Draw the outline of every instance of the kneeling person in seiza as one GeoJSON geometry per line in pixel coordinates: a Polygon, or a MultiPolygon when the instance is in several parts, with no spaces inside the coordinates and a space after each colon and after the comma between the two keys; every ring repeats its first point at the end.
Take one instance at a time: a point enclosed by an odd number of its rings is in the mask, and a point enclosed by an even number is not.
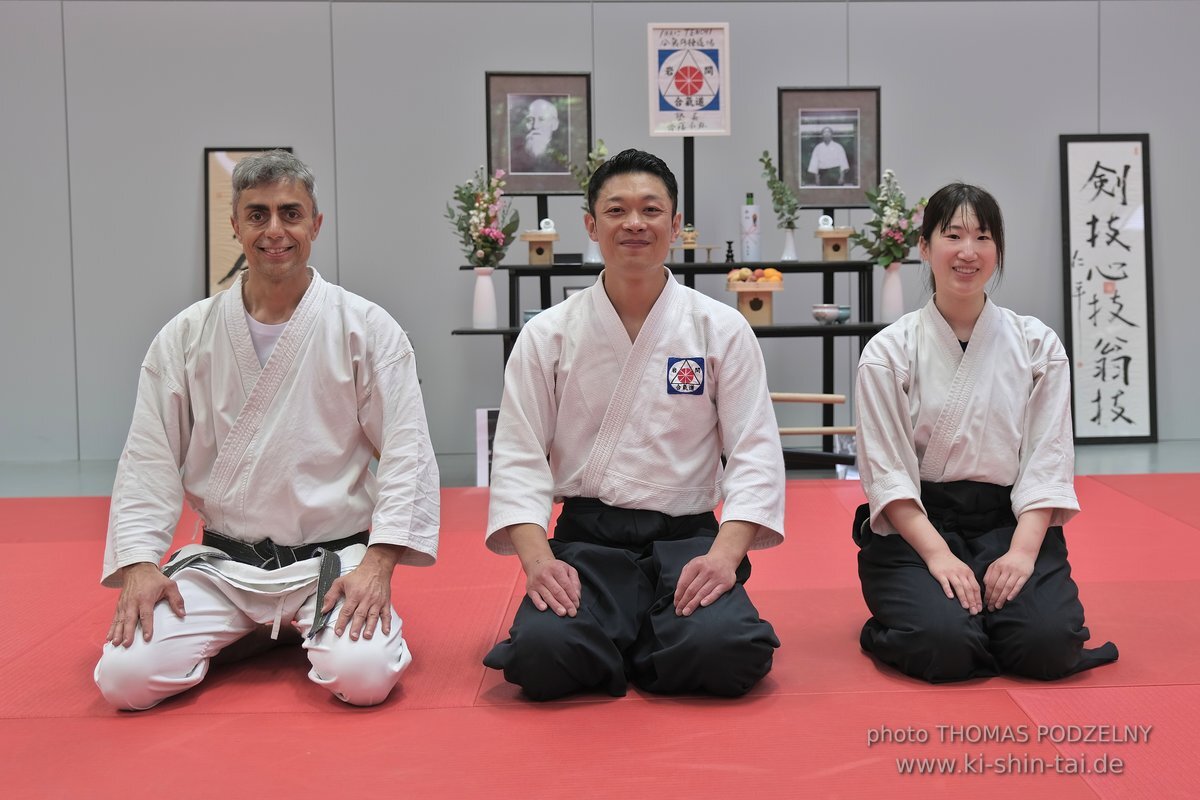
{"type": "Polygon", "coordinates": [[[494,552],[519,555],[528,582],[508,640],[497,644],[484,660],[533,699],[545,700],[582,690],[624,695],[628,679],[649,692],[699,692],[731,696],[744,694],[770,670],[778,638],[747,597],[748,550],[776,545],[783,539],[784,485],[782,453],[759,346],[745,319],[732,308],[678,284],[663,263],[679,228],[676,181],[664,162],[650,154],[629,149],[601,165],[590,181],[585,225],[604,256],[605,269],[594,285],[533,318],[522,330],[509,360],[495,439],[487,544],[494,552]],[[566,498],[551,541],[547,535],[553,501],[566,498]],[[712,511],[723,498],[723,521],[719,524],[712,511]]]}
{"type": "Polygon", "coordinates": [[[429,565],[436,559],[439,521],[438,481],[410,344],[401,328],[383,309],[324,280],[307,262],[321,224],[311,171],[290,153],[275,151],[246,158],[234,168],[232,225],[249,265],[230,289],[185,309],[157,334],[142,365],[133,422],[115,477],[102,581],[122,590],[94,680],[107,700],[120,709],[145,709],[204,680],[211,658],[227,646],[269,626],[274,639],[285,624],[300,632],[311,666],[309,677],[348,703],[371,706],[384,700],[412,659],[389,595],[395,564],[429,565]],[[185,500],[199,515],[205,527],[202,543],[186,545],[160,570],[185,500]],[[368,469],[376,449],[380,459],[375,475],[368,469]]]}
{"type": "Polygon", "coordinates": [[[864,597],[872,615],[861,630],[861,648],[900,671],[935,683],[1008,673],[1039,679],[1054,679],[1117,660],[1117,649],[1110,642],[1094,650],[1083,647],[1090,635],[1068,561],[1062,526],[1080,510],[1074,491],[1069,362],[1059,338],[1042,321],[995,306],[984,289],[1003,265],[1004,233],[1000,209],[991,195],[975,186],[952,184],[933,194],[924,213],[919,250],[931,269],[935,294],[923,309],[906,315],[872,339],[862,353],[857,372],[858,462],[867,504],[858,509],[853,530],[864,597]]]}

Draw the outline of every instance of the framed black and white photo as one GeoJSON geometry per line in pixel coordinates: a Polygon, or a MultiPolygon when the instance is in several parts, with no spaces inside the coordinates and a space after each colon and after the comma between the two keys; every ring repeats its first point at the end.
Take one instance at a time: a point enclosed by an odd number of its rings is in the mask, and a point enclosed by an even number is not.
{"type": "Polygon", "coordinates": [[[573,295],[585,290],[589,287],[586,284],[581,286],[562,286],[563,300],[567,299],[573,295]]]}
{"type": "Polygon", "coordinates": [[[1075,440],[1079,443],[1145,443],[1157,441],[1156,389],[1149,156],[1149,134],[1060,135],[1065,317],[1064,341],[1072,367],[1072,406],[1075,440]]]}
{"type": "Polygon", "coordinates": [[[880,91],[878,87],[839,87],[835,88],[778,88],[779,162],[783,180],[792,187],[802,208],[852,208],[869,206],[865,192],[877,188],[880,178],[880,91]]]}
{"type": "Polygon", "coordinates": [[[505,193],[511,195],[564,194],[582,194],[581,189],[571,173],[571,166],[586,170],[587,157],[591,144],[590,97],[590,73],[515,73],[487,72],[486,77],[488,171],[505,170],[505,193]]]}
{"type": "Polygon", "coordinates": [[[229,287],[246,263],[241,245],[235,237],[230,220],[232,213],[232,172],[237,163],[245,157],[275,149],[291,151],[290,147],[268,148],[204,148],[205,201],[205,297],[209,297],[229,287]]]}

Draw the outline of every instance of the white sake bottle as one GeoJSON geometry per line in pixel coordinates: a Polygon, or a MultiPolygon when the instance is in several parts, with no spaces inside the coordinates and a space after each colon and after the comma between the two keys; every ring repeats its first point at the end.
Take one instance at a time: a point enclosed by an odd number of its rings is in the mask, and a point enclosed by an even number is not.
{"type": "Polygon", "coordinates": [[[754,203],[753,193],[746,193],[746,202],[742,209],[741,224],[741,261],[746,262],[756,262],[761,261],[761,256],[759,230],[759,208],[754,203]]]}

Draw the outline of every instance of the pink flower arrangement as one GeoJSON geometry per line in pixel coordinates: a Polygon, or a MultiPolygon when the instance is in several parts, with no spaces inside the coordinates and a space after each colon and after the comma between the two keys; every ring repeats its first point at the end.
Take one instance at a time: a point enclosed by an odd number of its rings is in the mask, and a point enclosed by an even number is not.
{"type": "Polygon", "coordinates": [[[453,203],[447,205],[447,218],[457,231],[470,265],[478,267],[494,267],[502,260],[519,224],[519,215],[503,200],[504,170],[497,170],[490,178],[483,167],[479,167],[471,180],[454,188],[453,203]]]}

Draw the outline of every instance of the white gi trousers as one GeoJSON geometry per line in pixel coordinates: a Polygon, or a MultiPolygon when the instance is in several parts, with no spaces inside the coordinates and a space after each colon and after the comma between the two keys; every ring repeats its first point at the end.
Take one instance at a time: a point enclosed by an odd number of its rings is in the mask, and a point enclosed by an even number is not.
{"type": "MultiPolygon", "coordinates": [[[[328,625],[312,639],[308,638],[316,609],[316,582],[276,592],[243,588],[208,570],[188,566],[173,575],[184,601],[186,616],[180,620],[165,601],[155,606],[153,638],[147,643],[138,632],[129,648],[105,644],[93,677],[103,696],[115,707],[126,710],[145,710],[200,683],[206,677],[211,657],[263,624],[276,625],[290,620],[302,637],[311,667],[307,677],[350,705],[371,706],[384,701],[413,658],[402,635],[402,620],[392,607],[391,633],[385,636],[378,626],[371,639],[352,640],[346,631],[339,637],[333,632],[342,602],[330,612],[328,625]]],[[[367,548],[359,546],[341,550],[343,576],[357,566],[367,548]]],[[[241,571],[255,568],[239,565],[241,571]]]]}

